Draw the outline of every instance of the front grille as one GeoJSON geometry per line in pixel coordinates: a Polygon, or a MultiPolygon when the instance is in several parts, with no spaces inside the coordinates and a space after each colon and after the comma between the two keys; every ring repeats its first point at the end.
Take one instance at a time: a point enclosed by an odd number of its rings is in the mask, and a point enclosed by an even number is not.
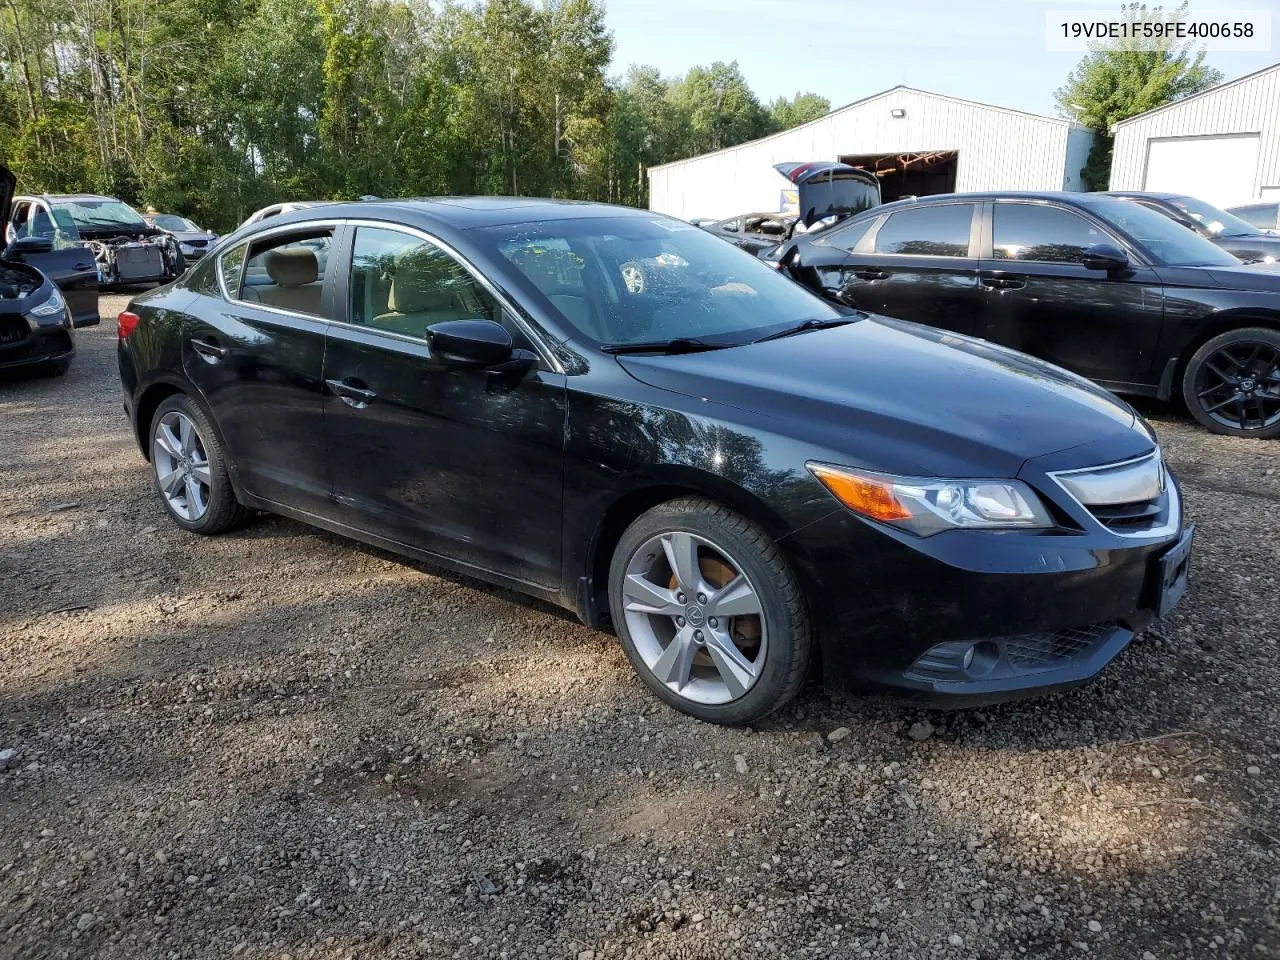
{"type": "Polygon", "coordinates": [[[162,255],[158,247],[137,245],[139,246],[123,246],[116,249],[115,256],[117,275],[121,280],[138,279],[151,279],[162,275],[163,271],[162,255]]]}
{"type": "Polygon", "coordinates": [[[1015,666],[1040,666],[1071,659],[1088,650],[1096,644],[1114,633],[1118,625],[1114,622],[1104,622],[1080,628],[1069,628],[1050,633],[1028,634],[1004,638],[1005,653],[1010,663],[1015,666]]]}
{"type": "Polygon", "coordinates": [[[1134,535],[1154,531],[1169,523],[1175,504],[1159,450],[1135,460],[1051,474],[1058,483],[1103,526],[1119,534],[1134,535]]]}
{"type": "Polygon", "coordinates": [[[0,345],[7,345],[17,343],[26,339],[30,332],[30,325],[23,317],[12,317],[0,319],[0,345]]]}
{"type": "Polygon", "coordinates": [[[208,244],[208,240],[204,239],[194,239],[185,241],[189,246],[194,247],[203,248],[208,244]]]}

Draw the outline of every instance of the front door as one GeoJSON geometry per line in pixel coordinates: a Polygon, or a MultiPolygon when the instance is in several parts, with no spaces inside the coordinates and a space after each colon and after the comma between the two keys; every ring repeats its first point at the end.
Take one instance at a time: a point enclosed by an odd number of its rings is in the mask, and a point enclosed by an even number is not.
{"type": "Polygon", "coordinates": [[[182,333],[183,369],[211,407],[243,489],[258,498],[323,516],[332,512],[321,408],[322,362],[331,303],[325,265],[334,227],[315,226],[270,234],[235,246],[220,255],[217,265],[221,288],[200,294],[185,312],[191,319],[182,333]]]}
{"type": "Polygon", "coordinates": [[[344,523],[454,561],[547,588],[560,584],[565,378],[544,361],[515,379],[497,371],[451,365],[433,357],[424,337],[431,324],[457,319],[489,319],[505,324],[519,347],[532,348],[526,334],[473,272],[441,246],[422,235],[393,227],[357,226],[351,241],[350,271],[342,297],[345,322],[330,327],[324,365],[324,414],[339,517],[344,523]]]}
{"type": "Polygon", "coordinates": [[[991,210],[991,251],[980,263],[980,283],[985,302],[978,336],[1042,358],[1085,376],[1113,384],[1139,382],[1152,366],[1163,320],[1163,287],[1152,268],[1135,262],[1128,270],[1111,273],[1083,267],[1084,252],[1091,244],[1108,243],[1124,249],[1124,244],[1100,225],[1074,211],[1046,202],[996,201],[991,210]]]}
{"type": "Polygon", "coordinates": [[[977,272],[977,204],[970,202],[929,203],[898,210],[879,223],[873,234],[862,239],[843,262],[841,299],[860,309],[967,334],[975,331],[975,315],[980,305],[977,272]]]}
{"type": "Polygon", "coordinates": [[[99,323],[97,266],[92,251],[80,240],[74,224],[68,220],[60,225],[41,201],[18,201],[15,205],[7,246],[2,257],[26,263],[42,271],[61,291],[71,311],[74,325],[81,328],[99,323]],[[22,252],[17,249],[14,242],[29,237],[49,240],[50,249],[42,252],[22,252]]]}

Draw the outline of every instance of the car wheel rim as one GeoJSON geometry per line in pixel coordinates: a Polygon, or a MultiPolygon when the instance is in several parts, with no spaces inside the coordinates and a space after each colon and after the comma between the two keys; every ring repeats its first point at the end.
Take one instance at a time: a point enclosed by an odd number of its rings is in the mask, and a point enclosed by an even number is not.
{"type": "Polygon", "coordinates": [[[677,531],[657,535],[640,546],[629,559],[622,589],[624,615],[632,643],[644,664],[657,680],[681,698],[699,704],[723,704],[743,697],[757,682],[765,665],[768,640],[762,601],[742,567],[726,550],[700,535],[677,531]]]}
{"type": "Polygon", "coordinates": [[[628,291],[632,294],[639,294],[644,292],[645,286],[645,280],[643,272],[638,268],[634,266],[628,266],[623,268],[622,273],[625,285],[628,291]]]}
{"type": "Polygon", "coordinates": [[[158,420],[153,439],[153,463],[160,490],[170,508],[177,516],[189,521],[197,521],[207,512],[211,487],[210,468],[204,442],[191,419],[181,412],[171,410],[158,420]]]}
{"type": "Polygon", "coordinates": [[[1196,399],[1203,413],[1215,421],[1233,429],[1260,430],[1280,423],[1280,349],[1262,341],[1240,340],[1223,346],[1205,359],[1197,372],[1195,385],[1196,399]]]}

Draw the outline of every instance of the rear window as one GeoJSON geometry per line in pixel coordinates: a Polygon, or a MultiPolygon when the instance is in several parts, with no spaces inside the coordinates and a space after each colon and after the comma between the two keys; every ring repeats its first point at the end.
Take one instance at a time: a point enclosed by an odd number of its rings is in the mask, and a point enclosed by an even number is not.
{"type": "Polygon", "coordinates": [[[975,204],[939,204],[904,210],[892,214],[879,230],[875,240],[875,252],[885,254],[954,257],[968,257],[971,222],[975,204]]]}

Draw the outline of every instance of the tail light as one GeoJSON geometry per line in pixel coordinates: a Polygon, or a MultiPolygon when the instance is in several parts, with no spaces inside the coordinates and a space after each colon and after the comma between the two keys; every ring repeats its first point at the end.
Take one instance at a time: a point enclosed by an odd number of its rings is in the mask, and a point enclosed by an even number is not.
{"type": "Polygon", "coordinates": [[[125,310],[118,315],[117,326],[117,335],[119,340],[125,340],[134,330],[140,321],[140,317],[135,313],[125,310]]]}

